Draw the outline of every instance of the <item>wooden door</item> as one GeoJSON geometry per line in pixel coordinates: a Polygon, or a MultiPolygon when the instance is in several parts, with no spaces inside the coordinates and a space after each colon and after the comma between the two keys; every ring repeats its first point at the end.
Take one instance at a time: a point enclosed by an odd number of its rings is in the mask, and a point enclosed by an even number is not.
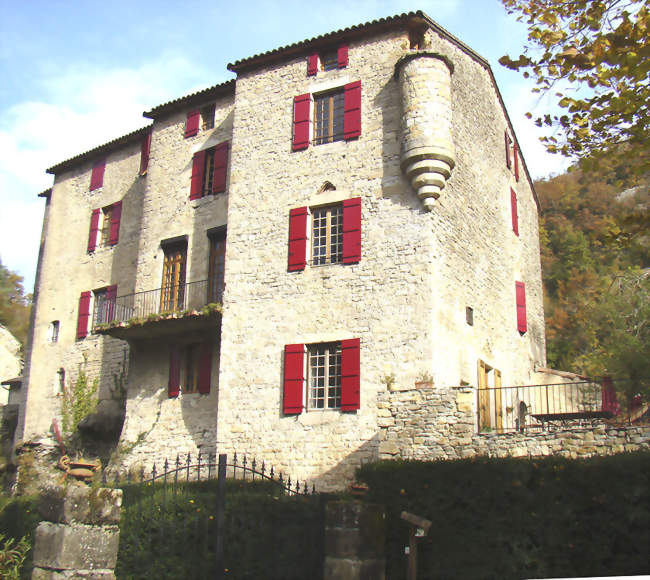
{"type": "Polygon", "coordinates": [[[163,267],[163,272],[161,296],[161,311],[171,311],[182,310],[184,306],[185,283],[186,267],[186,245],[166,248],[163,267]]]}
{"type": "Polygon", "coordinates": [[[489,429],[491,425],[490,416],[490,408],[487,373],[488,369],[487,365],[482,360],[478,360],[478,378],[479,414],[479,431],[484,431],[489,429]]]}

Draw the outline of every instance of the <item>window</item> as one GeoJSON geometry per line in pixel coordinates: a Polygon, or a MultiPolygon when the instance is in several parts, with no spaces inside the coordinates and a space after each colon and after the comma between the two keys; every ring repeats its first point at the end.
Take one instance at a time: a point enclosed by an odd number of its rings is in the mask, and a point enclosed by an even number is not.
{"type": "Polygon", "coordinates": [[[202,129],[205,130],[214,129],[214,123],[215,111],[216,107],[214,103],[201,108],[202,129]]]}
{"type": "Polygon", "coordinates": [[[348,45],[343,45],[335,49],[328,49],[319,53],[314,53],[309,56],[308,61],[308,68],[307,72],[308,76],[315,76],[320,68],[321,71],[328,71],[343,68],[348,65],[348,45]]]}
{"type": "Polygon", "coordinates": [[[93,320],[93,328],[95,326],[113,321],[115,316],[115,305],[117,290],[117,286],[115,285],[92,291],[93,292],[94,299],[93,320]]]}
{"type": "Polygon", "coordinates": [[[94,164],[92,169],[90,185],[90,191],[93,191],[102,187],[103,187],[103,179],[105,170],[106,160],[102,159],[94,164]]]}
{"type": "Polygon", "coordinates": [[[170,350],[170,359],[168,389],[168,397],[177,397],[181,391],[185,394],[199,393],[206,394],[210,392],[210,387],[212,364],[212,356],[213,346],[210,341],[181,345],[171,345],[170,350]]]}
{"type": "Polygon", "coordinates": [[[208,303],[220,303],[223,301],[224,279],[225,254],[226,246],[226,233],[224,228],[219,228],[211,236],[209,233],[209,242],[210,246],[209,253],[208,282],[208,303]]]}
{"type": "Polygon", "coordinates": [[[98,244],[102,247],[116,245],[119,240],[119,236],[122,206],[122,202],[119,201],[111,205],[93,210],[91,216],[90,229],[87,249],[88,253],[94,252],[98,244]],[[101,215],[102,219],[101,229],[99,225],[101,215]]]}
{"type": "Polygon", "coordinates": [[[469,326],[473,326],[474,318],[474,313],[473,308],[468,306],[467,308],[466,306],[466,322],[469,326]]]}
{"type": "Polygon", "coordinates": [[[321,265],[341,262],[343,254],[343,205],[337,205],[331,207],[317,208],[312,211],[312,265],[321,265]]]}
{"type": "Polygon", "coordinates": [[[313,266],[337,263],[349,264],[358,263],[361,259],[361,198],[353,198],[332,206],[311,208],[306,207],[291,209],[290,214],[288,265],[289,272],[303,270],[307,264],[308,240],[311,236],[311,248],[309,260],[313,266]]]}
{"type": "Polygon", "coordinates": [[[88,322],[90,314],[90,308],[91,292],[85,291],[81,293],[79,302],[78,315],[77,335],[77,339],[81,339],[87,336],[88,328],[88,322]]]}
{"type": "Polygon", "coordinates": [[[308,366],[307,371],[308,375],[307,382],[308,386],[307,399],[309,409],[338,409],[341,405],[341,347],[340,343],[308,345],[307,350],[308,366]]]}
{"type": "Polygon", "coordinates": [[[183,241],[163,246],[164,256],[161,295],[161,304],[160,308],[162,312],[182,310],[184,306],[187,248],[187,241],[183,241]]]}
{"type": "Polygon", "coordinates": [[[57,376],[55,384],[55,394],[60,394],[64,393],[65,389],[65,369],[60,367],[57,372],[57,376]]]}
{"type": "Polygon", "coordinates": [[[305,94],[294,97],[293,125],[293,136],[292,147],[293,151],[307,149],[312,138],[315,145],[334,142],[334,141],[355,139],[361,135],[361,82],[357,81],[347,84],[342,88],[314,95],[305,94]],[[313,118],[313,138],[311,134],[312,129],[313,118]]]}
{"type": "Polygon", "coordinates": [[[286,345],[284,361],[284,391],[283,410],[285,415],[300,414],[304,409],[315,410],[339,409],[343,411],[354,411],[360,409],[360,341],[358,338],[325,343],[286,345]]]}
{"type": "Polygon", "coordinates": [[[190,200],[198,199],[208,195],[225,192],[226,191],[229,150],[229,142],[223,142],[215,147],[197,152],[193,158],[193,163],[191,181],[190,200]]]}
{"type": "Polygon", "coordinates": [[[314,96],[314,137],[313,141],[315,145],[343,140],[344,136],[344,94],[343,89],[331,92],[314,96]]]}
{"type": "Polygon", "coordinates": [[[60,325],[60,321],[56,320],[50,323],[49,332],[49,342],[54,343],[58,342],[59,333],[60,325]]]}

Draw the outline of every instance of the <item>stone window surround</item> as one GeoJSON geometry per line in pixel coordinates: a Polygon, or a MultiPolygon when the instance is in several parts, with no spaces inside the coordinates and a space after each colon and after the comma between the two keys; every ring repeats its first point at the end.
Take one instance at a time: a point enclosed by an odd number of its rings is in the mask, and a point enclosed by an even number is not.
{"type": "MultiPolygon", "coordinates": [[[[315,112],[314,97],[324,93],[331,93],[339,90],[344,92],[344,86],[352,82],[348,74],[338,76],[334,79],[323,81],[310,83],[307,90],[311,96],[312,100],[309,128],[309,140],[310,144],[315,144],[314,140],[315,132],[315,112]]],[[[324,142],[321,144],[331,144],[339,141],[334,141],[332,142],[324,142]]],[[[345,142],[345,139],[339,140],[345,142]]],[[[318,150],[317,146],[314,150],[318,150]]]]}
{"type": "Polygon", "coordinates": [[[305,369],[305,380],[303,397],[305,402],[305,411],[340,411],[341,387],[341,344],[339,340],[330,342],[306,344],[305,369]],[[315,377],[322,378],[323,393],[315,396],[312,382],[315,377]],[[316,406],[315,401],[322,401],[323,406],[316,406]],[[332,378],[336,379],[333,384],[329,384],[332,378]],[[332,365],[332,357],[334,355],[334,364],[332,365]],[[335,400],[330,407],[331,399],[335,400]]]}

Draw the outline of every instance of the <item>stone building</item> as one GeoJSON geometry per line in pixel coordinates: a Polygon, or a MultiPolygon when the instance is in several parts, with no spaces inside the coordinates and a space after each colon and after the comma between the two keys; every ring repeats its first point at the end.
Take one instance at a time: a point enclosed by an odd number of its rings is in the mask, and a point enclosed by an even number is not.
{"type": "MultiPolygon", "coordinates": [[[[47,432],[60,411],[61,393],[72,385],[80,368],[100,381],[99,399],[113,397],[116,381],[126,385],[126,416],[121,438],[125,466],[191,451],[248,453],[298,476],[334,485],[350,476],[358,462],[377,458],[386,446],[386,393],[410,390],[418,380],[445,394],[454,387],[532,384],[539,380],[534,367],[546,365],[538,228],[538,201],[489,63],[420,11],[366,23],[240,60],[227,66],[236,78],[146,111],[151,125],[49,168],[55,184],[43,194],[46,206],[37,278],[35,321],[27,357],[25,400],[18,430],[23,441],[47,432]]],[[[478,426],[478,398],[469,407],[478,426]]]]}

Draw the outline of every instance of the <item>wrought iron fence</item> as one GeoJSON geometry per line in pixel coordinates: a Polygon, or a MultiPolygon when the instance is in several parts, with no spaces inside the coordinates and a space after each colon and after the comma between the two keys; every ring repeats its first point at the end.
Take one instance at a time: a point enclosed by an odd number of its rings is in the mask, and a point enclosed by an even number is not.
{"type": "Polygon", "coordinates": [[[618,414],[619,410],[615,392],[611,384],[601,385],[588,380],[578,382],[504,387],[493,387],[477,389],[478,399],[478,419],[480,432],[522,432],[530,430],[541,430],[552,424],[560,424],[564,426],[576,426],[599,419],[606,419],[618,414]]]}
{"type": "Polygon", "coordinates": [[[116,572],[118,577],[139,578],[276,578],[284,580],[322,576],[324,541],[323,534],[324,498],[305,482],[288,477],[254,458],[234,454],[229,462],[225,455],[201,454],[193,456],[188,453],[146,469],[142,468],[122,474],[103,474],[104,484],[119,486],[124,490],[124,508],[122,513],[120,550],[116,572]]]}
{"type": "Polygon", "coordinates": [[[209,303],[221,301],[221,291],[215,292],[213,287],[208,280],[203,280],[184,284],[167,286],[152,290],[134,293],[113,298],[105,298],[101,300],[95,300],[93,315],[93,327],[101,324],[113,322],[124,322],[134,318],[144,318],[148,316],[169,312],[178,312],[186,310],[199,309],[209,303]]]}

